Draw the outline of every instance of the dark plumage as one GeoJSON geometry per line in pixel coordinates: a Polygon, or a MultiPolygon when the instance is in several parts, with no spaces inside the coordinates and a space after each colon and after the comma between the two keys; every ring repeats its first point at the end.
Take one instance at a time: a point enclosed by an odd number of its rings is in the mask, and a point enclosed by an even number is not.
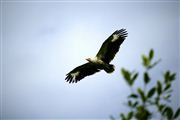
{"type": "Polygon", "coordinates": [[[127,36],[128,33],[127,32],[125,29],[119,29],[121,30],[116,30],[112,35],[108,37],[102,45],[99,51],[95,57],[96,58],[90,58],[86,59],[88,62],[82,65],[77,67],[71,71],[67,74],[65,80],[70,83],[75,83],[79,81],[85,77],[93,74],[100,71],[100,70],[104,70],[108,73],[112,73],[114,70],[114,65],[110,64],[109,64],[113,59],[115,56],[115,55],[119,50],[120,46],[123,42],[127,36]]]}

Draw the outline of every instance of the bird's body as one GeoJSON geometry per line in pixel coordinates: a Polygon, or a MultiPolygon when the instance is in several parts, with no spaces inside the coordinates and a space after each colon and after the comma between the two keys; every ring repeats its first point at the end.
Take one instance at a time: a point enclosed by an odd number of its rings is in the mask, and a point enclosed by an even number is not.
{"type": "Polygon", "coordinates": [[[120,29],[122,30],[117,30],[106,40],[105,41],[102,45],[99,51],[95,57],[94,58],[90,58],[86,59],[88,62],[82,65],[77,67],[71,71],[67,74],[65,79],[70,83],[75,83],[79,81],[85,77],[93,74],[102,70],[106,71],[108,73],[112,73],[115,69],[114,65],[110,64],[109,64],[113,59],[115,56],[115,55],[119,50],[120,46],[127,36],[127,31],[124,29],[120,29]]]}

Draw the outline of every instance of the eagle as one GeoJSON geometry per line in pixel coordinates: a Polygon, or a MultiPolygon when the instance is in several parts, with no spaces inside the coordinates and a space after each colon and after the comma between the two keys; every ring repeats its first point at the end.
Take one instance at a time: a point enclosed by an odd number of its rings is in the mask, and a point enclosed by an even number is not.
{"type": "Polygon", "coordinates": [[[84,78],[84,77],[92,75],[95,73],[101,71],[99,70],[103,70],[107,73],[111,73],[115,70],[115,66],[112,64],[109,63],[112,61],[116,54],[119,50],[120,46],[126,38],[128,34],[126,30],[127,29],[121,28],[123,29],[117,30],[105,40],[100,49],[94,58],[88,58],[86,59],[88,62],[73,69],[73,70],[66,74],[66,76],[65,80],[70,83],[76,83],[84,78]]]}

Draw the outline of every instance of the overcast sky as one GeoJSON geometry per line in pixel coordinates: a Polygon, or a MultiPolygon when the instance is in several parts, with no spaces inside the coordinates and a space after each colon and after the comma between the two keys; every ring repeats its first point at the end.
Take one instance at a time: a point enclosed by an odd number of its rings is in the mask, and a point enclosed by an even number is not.
{"type": "MultiPolygon", "coordinates": [[[[179,92],[179,43],[178,39],[179,29],[178,30],[179,22],[179,2],[142,2],[137,2],[5,2],[1,2],[2,32],[2,93],[1,95],[2,99],[2,118],[52,118],[77,118],[88,119],[90,118],[105,119],[109,118],[109,115],[119,116],[119,113],[128,111],[128,108],[124,105],[127,96],[130,92],[129,88],[119,72],[122,67],[132,70],[136,70],[142,73],[144,70],[141,66],[141,54],[147,54],[151,47],[155,50],[155,59],[162,58],[162,61],[151,73],[154,79],[150,84],[153,85],[157,79],[162,79],[162,73],[166,70],[170,70],[177,73],[177,79],[174,84],[174,88],[172,104],[175,109],[180,105],[179,92]],[[116,67],[115,73],[107,74],[103,71],[91,76],[85,78],[77,84],[67,84],[64,79],[66,74],[74,68],[86,62],[85,58],[91,57],[95,56],[104,40],[112,34],[116,29],[126,28],[129,34],[127,38],[122,45],[120,50],[112,62],[116,67]]],[[[142,76],[136,82],[136,86],[142,86],[142,76]]]]}

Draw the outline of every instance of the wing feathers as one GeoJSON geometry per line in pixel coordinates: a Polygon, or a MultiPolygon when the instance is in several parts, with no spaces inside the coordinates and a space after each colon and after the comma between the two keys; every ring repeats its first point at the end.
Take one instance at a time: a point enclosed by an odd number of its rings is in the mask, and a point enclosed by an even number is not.
{"type": "Polygon", "coordinates": [[[110,63],[112,59],[116,56],[115,55],[119,50],[120,46],[127,36],[128,34],[126,30],[127,29],[119,29],[121,30],[117,30],[106,40],[105,41],[102,45],[99,51],[96,56],[103,61],[107,63],[110,63]]]}
{"type": "Polygon", "coordinates": [[[85,77],[93,74],[100,71],[96,66],[97,65],[95,65],[91,63],[86,63],[82,65],[77,67],[67,74],[65,80],[70,83],[74,83],[75,82],[76,83],[85,77]]]}

